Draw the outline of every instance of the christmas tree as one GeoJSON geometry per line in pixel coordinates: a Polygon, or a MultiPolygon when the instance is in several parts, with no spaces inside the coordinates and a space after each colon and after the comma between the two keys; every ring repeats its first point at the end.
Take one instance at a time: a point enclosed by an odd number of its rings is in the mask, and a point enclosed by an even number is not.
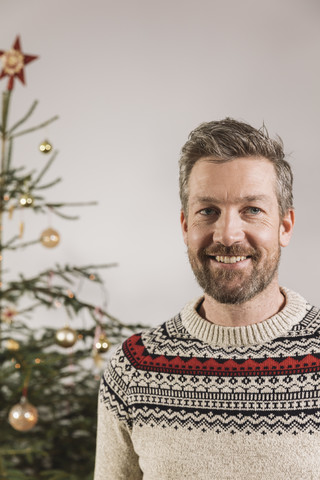
{"type": "Polygon", "coordinates": [[[8,85],[2,96],[2,106],[0,130],[1,149],[0,196],[0,415],[0,480],[46,479],[51,480],[88,480],[93,478],[95,447],[97,397],[99,385],[100,370],[105,361],[104,354],[112,344],[116,344],[141,325],[124,325],[108,313],[104,302],[99,306],[80,299],[80,284],[82,293],[87,283],[102,287],[101,269],[112,265],[87,265],[78,267],[58,264],[31,276],[24,272],[19,274],[17,280],[9,277],[10,266],[6,262],[6,252],[13,254],[21,249],[55,248],[60,241],[60,234],[50,226],[38,234],[36,239],[28,241],[23,239],[23,222],[19,227],[17,233],[10,238],[6,238],[6,221],[18,210],[28,209],[35,213],[46,214],[50,212],[71,220],[72,216],[66,215],[64,207],[71,205],[63,202],[48,203],[42,193],[57,184],[60,180],[43,181],[58,153],[47,139],[40,144],[40,155],[49,157],[44,167],[38,171],[26,171],[25,166],[15,166],[13,159],[13,146],[15,138],[38,131],[58,118],[53,117],[39,125],[25,128],[36,107],[36,101],[22,118],[10,126],[9,116],[15,79],[25,83],[24,67],[38,57],[22,53],[18,36],[11,49],[0,52],[2,67],[0,78],[8,77],[8,85]],[[52,310],[64,309],[69,322],[62,328],[57,329],[47,326],[32,326],[36,309],[45,308],[52,310]],[[82,328],[74,328],[72,322],[80,316],[85,319],[82,328]]]}

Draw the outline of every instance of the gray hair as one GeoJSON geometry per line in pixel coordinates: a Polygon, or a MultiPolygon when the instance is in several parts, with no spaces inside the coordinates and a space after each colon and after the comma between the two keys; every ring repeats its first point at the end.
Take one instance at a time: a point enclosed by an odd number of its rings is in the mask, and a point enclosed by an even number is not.
{"type": "Polygon", "coordinates": [[[258,130],[243,122],[235,120],[231,118],[225,118],[224,120],[218,121],[214,121],[201,124],[189,134],[188,140],[182,148],[179,164],[179,179],[181,206],[186,215],[188,211],[188,201],[189,193],[188,189],[189,179],[193,167],[198,160],[203,157],[212,157],[209,161],[216,163],[232,161],[237,158],[246,157],[263,157],[271,161],[274,166],[277,180],[276,187],[276,193],[278,201],[280,216],[283,217],[293,206],[293,195],[292,191],[293,183],[293,176],[291,168],[289,164],[285,159],[282,140],[278,136],[274,139],[270,138],[267,130],[264,125],[258,130]]]}

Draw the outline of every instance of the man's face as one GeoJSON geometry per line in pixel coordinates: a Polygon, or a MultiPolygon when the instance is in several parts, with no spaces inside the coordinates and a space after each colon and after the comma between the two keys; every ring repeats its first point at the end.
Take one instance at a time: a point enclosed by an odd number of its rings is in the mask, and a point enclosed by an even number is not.
{"type": "Polygon", "coordinates": [[[188,248],[188,254],[191,266],[198,281],[205,293],[220,303],[240,304],[246,302],[265,289],[272,282],[277,282],[277,273],[280,256],[280,246],[288,245],[291,235],[295,216],[291,209],[281,220],[275,189],[276,176],[272,163],[264,158],[239,158],[226,163],[212,163],[206,158],[202,158],[196,163],[191,172],[189,186],[188,217],[181,213],[181,221],[184,240],[188,248]]]}

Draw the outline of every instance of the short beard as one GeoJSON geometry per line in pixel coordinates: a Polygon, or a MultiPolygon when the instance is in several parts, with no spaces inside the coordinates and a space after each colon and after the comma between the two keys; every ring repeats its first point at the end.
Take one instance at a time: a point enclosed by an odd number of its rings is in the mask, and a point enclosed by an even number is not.
{"type": "Polygon", "coordinates": [[[218,302],[224,304],[241,304],[247,302],[267,288],[276,275],[278,270],[281,253],[280,245],[273,256],[261,263],[261,252],[257,250],[246,251],[238,246],[226,247],[221,245],[214,250],[209,252],[205,249],[200,250],[197,254],[188,249],[188,256],[194,274],[200,286],[206,294],[213,298],[218,302]],[[244,271],[227,270],[219,269],[211,270],[210,265],[211,260],[209,256],[219,256],[229,255],[234,256],[250,256],[253,266],[250,276],[244,271]]]}

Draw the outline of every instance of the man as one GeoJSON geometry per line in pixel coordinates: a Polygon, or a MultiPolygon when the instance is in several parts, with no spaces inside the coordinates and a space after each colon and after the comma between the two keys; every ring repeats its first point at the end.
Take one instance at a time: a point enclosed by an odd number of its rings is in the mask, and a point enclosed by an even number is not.
{"type": "Polygon", "coordinates": [[[180,165],[181,224],[191,266],[204,293],[203,297],[187,304],[177,316],[160,326],[132,336],[119,348],[102,378],[100,394],[95,480],[178,480],[182,479],[249,480],[320,480],[320,394],[318,386],[320,376],[319,309],[312,307],[298,294],[278,286],[278,269],[281,247],[288,246],[294,225],[291,169],[284,156],[281,140],[271,139],[265,129],[257,130],[247,124],[227,118],[221,121],[204,123],[192,132],[182,150],[180,165]]]}

